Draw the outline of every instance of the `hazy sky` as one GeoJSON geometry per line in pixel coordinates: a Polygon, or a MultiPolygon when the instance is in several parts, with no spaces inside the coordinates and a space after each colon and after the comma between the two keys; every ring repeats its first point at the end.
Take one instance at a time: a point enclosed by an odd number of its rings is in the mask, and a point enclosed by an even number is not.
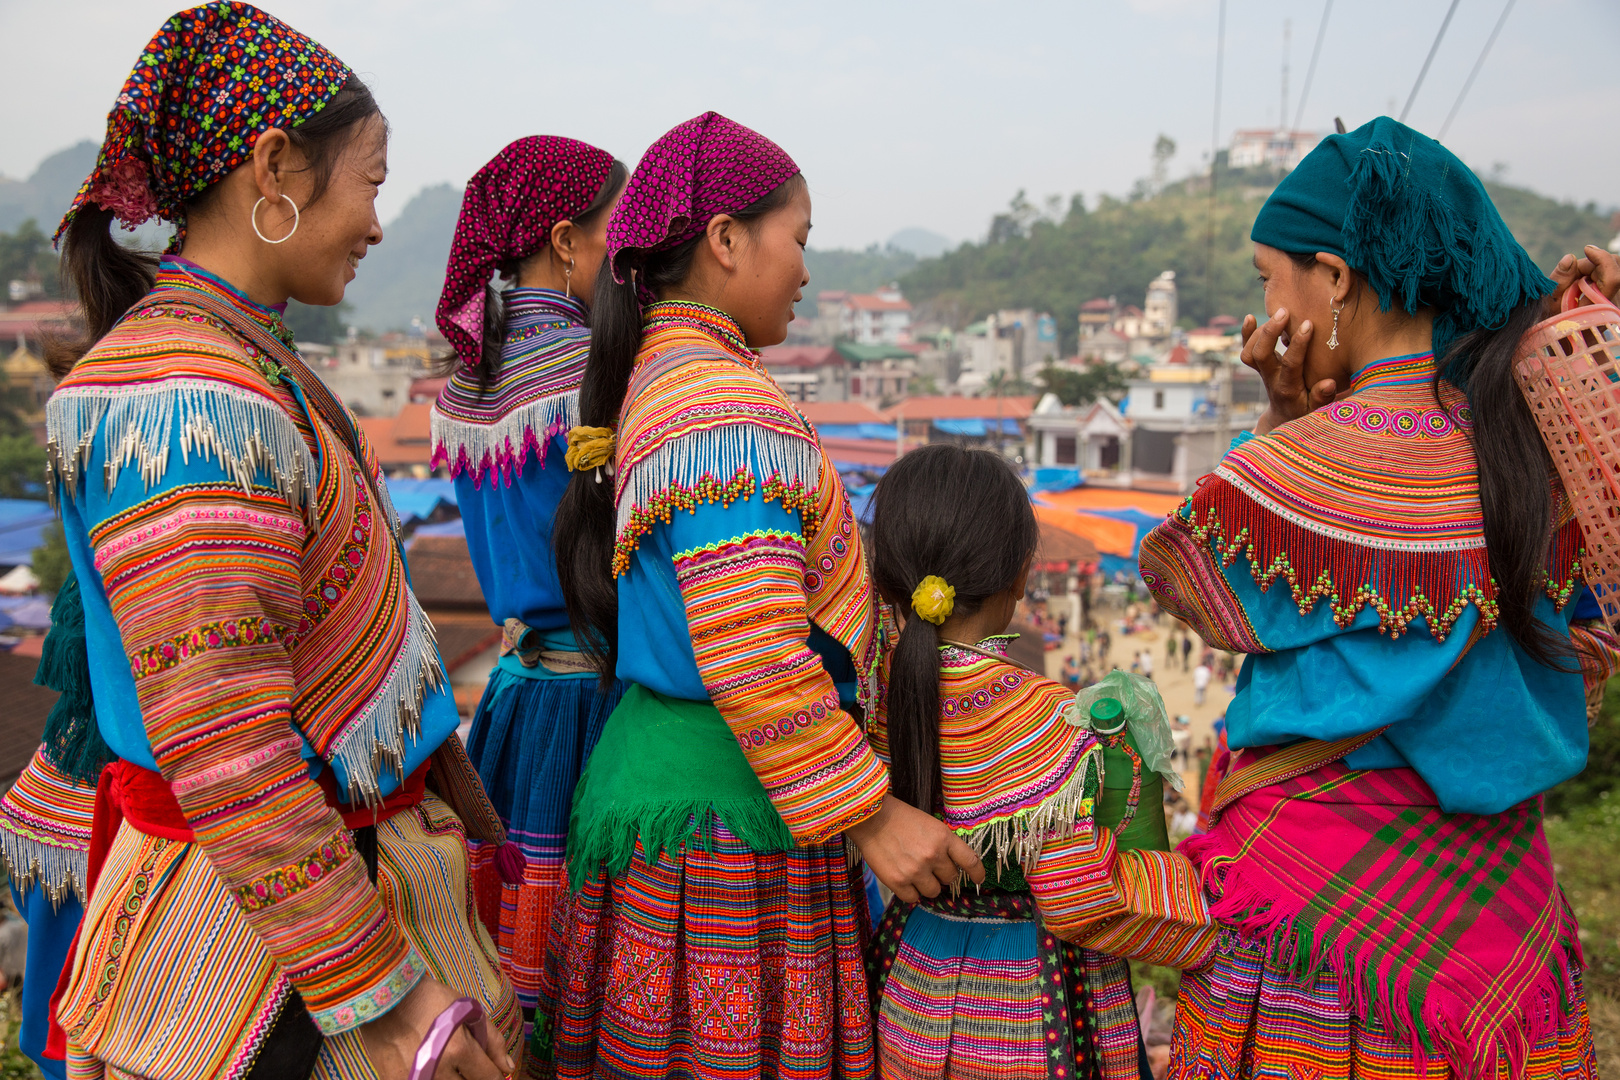
{"type": "MultiPolygon", "coordinates": [[[[1089,0],[964,2],[657,0],[558,3],[491,0],[271,0],[270,10],[332,49],[369,81],[393,124],[392,173],[380,207],[385,223],[424,184],[463,181],[509,140],[532,133],[566,134],[598,144],[631,163],[659,133],[709,107],[775,137],[804,168],[815,198],[814,247],[863,246],[914,224],[958,239],[977,238],[1012,194],[1123,193],[1149,169],[1150,148],[1160,131],[1177,140],[1174,176],[1203,166],[1211,142],[1218,0],[1089,0]]],[[[1619,5],[1613,0],[1519,0],[1446,140],[1476,170],[1505,163],[1507,179],[1561,198],[1620,206],[1619,5]]],[[[0,126],[0,174],[24,178],[45,155],[84,137],[100,140],[107,109],[140,49],[173,8],[174,0],[0,0],[0,99],[11,103],[0,126]]],[[[1352,127],[1382,112],[1398,115],[1451,0],[1335,0],[1303,126],[1328,131],[1337,113],[1352,127]]],[[[1323,10],[1323,0],[1228,0],[1222,145],[1236,128],[1277,123],[1285,20],[1292,19],[1289,120],[1297,105],[1323,10]]],[[[1504,0],[1462,0],[1408,120],[1436,134],[1503,8],[1504,0]]]]}

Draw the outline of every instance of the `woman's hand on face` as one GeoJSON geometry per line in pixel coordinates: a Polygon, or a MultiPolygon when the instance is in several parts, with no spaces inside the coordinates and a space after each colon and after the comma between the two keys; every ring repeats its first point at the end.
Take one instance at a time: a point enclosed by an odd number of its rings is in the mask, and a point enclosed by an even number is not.
{"type": "Polygon", "coordinates": [[[1304,383],[1304,359],[1314,331],[1314,325],[1307,319],[1291,337],[1282,356],[1277,353],[1276,346],[1288,325],[1288,311],[1280,307],[1264,324],[1259,324],[1253,315],[1246,316],[1242,328],[1242,362],[1260,374],[1267,390],[1269,405],[1254,428],[1256,434],[1262,434],[1286,422],[1297,418],[1332,401],[1338,389],[1333,379],[1320,380],[1307,390],[1304,383]]]}
{"type": "Polygon", "coordinates": [[[1586,277],[1613,303],[1620,294],[1620,259],[1605,249],[1595,245],[1587,245],[1581,258],[1567,253],[1550,274],[1557,287],[1544,301],[1544,313],[1549,316],[1558,312],[1565,293],[1579,278],[1586,277]]]}
{"type": "MultiPolygon", "coordinates": [[[[364,1048],[380,1080],[408,1080],[416,1054],[435,1019],[461,996],[431,977],[424,977],[392,1010],[360,1028],[364,1048]]],[[[463,1027],[457,1028],[440,1059],[435,1075],[440,1078],[460,1077],[464,1080],[500,1080],[516,1070],[516,1064],[506,1055],[503,1038],[487,1015],[481,1020],[488,1051],[463,1027]]]]}
{"type": "Polygon", "coordinates": [[[846,831],[878,879],[904,902],[915,903],[922,897],[934,897],[958,882],[963,871],[975,884],[984,882],[984,870],[980,858],[943,822],[887,794],[876,814],[846,831]]]}

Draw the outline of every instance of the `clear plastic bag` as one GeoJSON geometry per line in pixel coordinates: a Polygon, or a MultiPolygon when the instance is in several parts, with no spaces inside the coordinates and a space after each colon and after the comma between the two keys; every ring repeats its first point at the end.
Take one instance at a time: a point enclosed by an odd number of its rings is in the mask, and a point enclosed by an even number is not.
{"type": "Polygon", "coordinates": [[[1115,668],[1098,682],[1078,691],[1064,718],[1069,724],[1092,731],[1091,707],[1097,700],[1109,698],[1119,701],[1123,707],[1131,738],[1147,769],[1157,773],[1177,792],[1184,790],[1184,780],[1171,764],[1174,745],[1167,711],[1157,687],[1148,678],[1115,668]]]}

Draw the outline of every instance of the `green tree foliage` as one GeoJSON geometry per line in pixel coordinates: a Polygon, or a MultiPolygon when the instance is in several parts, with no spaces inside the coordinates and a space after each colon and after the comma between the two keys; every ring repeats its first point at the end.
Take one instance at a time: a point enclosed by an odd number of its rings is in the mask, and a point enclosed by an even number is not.
{"type": "Polygon", "coordinates": [[[38,499],[44,496],[43,484],[46,462],[45,450],[30,433],[0,435],[0,498],[15,498],[38,499]]]}
{"type": "MultiPolygon", "coordinates": [[[[986,240],[922,262],[900,281],[906,294],[960,327],[999,309],[1032,307],[1055,315],[1064,354],[1077,350],[1077,306],[1092,298],[1116,296],[1121,304],[1141,304],[1149,282],[1165,269],[1176,271],[1182,317],[1202,325],[1219,313],[1237,317],[1261,310],[1262,296],[1251,262],[1250,228],[1277,177],[1264,170],[1222,171],[1213,201],[1205,177],[1170,183],[1153,195],[1153,182],[1144,180],[1127,200],[1104,197],[1091,209],[1076,195],[1061,214],[1051,199],[1040,209],[1022,191],[992,220],[986,240]]],[[[1579,252],[1585,243],[1607,244],[1615,230],[1596,208],[1560,203],[1524,189],[1489,181],[1485,185],[1512,230],[1539,265],[1549,269],[1564,252],[1579,252]]],[[[1167,162],[1174,146],[1166,139],[1155,147],[1155,170],[1167,162]]]]}
{"type": "MultiPolygon", "coordinates": [[[[1566,814],[1580,807],[1595,803],[1620,785],[1620,677],[1609,681],[1601,711],[1589,729],[1589,749],[1586,766],[1580,774],[1555,787],[1545,795],[1547,813],[1566,814]]],[[[1620,812],[1620,800],[1616,801],[1616,812],[1620,812]]]]}
{"type": "Polygon", "coordinates": [[[311,306],[292,300],[288,304],[283,321],[292,332],[296,341],[303,343],[334,344],[347,336],[347,322],[352,310],[346,301],[334,306],[311,306]]]}
{"type": "Polygon", "coordinates": [[[64,532],[59,521],[46,527],[42,534],[43,544],[32,551],[31,570],[40,583],[41,591],[52,596],[59,590],[72,569],[64,532]]]}
{"type": "Polygon", "coordinates": [[[1124,394],[1127,388],[1124,378],[1116,366],[1109,364],[1096,364],[1082,371],[1048,366],[1039,375],[1043,389],[1056,395],[1064,406],[1073,407],[1088,405],[1104,397],[1116,401],[1124,394]]]}
{"type": "Polygon", "coordinates": [[[811,276],[803,298],[795,308],[796,317],[812,318],[816,312],[816,294],[825,290],[867,293],[898,280],[919,263],[917,257],[909,252],[873,244],[863,251],[806,249],[805,265],[811,276]]]}
{"type": "MultiPolygon", "coordinates": [[[[57,257],[50,245],[50,241],[32,218],[24,221],[11,233],[0,232],[0,290],[6,289],[12,280],[37,281],[46,297],[54,298],[60,296],[60,281],[57,257]]],[[[0,291],[0,302],[4,302],[4,293],[0,291]]]]}

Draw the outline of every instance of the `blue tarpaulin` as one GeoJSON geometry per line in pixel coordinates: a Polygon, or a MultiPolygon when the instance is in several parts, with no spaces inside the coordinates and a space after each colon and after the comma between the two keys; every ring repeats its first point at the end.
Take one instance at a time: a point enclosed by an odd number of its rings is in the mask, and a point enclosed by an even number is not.
{"type": "Polygon", "coordinates": [[[389,494],[402,523],[408,523],[414,520],[428,520],[441,504],[457,505],[454,482],[446,479],[389,478],[387,482],[389,494]]]}
{"type": "Polygon", "coordinates": [[[893,425],[867,422],[855,424],[817,424],[816,429],[822,439],[848,439],[877,440],[895,442],[898,437],[897,428],[893,425]]]}
{"type": "Polygon", "coordinates": [[[1030,489],[1033,492],[1049,492],[1067,491],[1083,485],[1084,481],[1078,468],[1070,467],[1038,467],[1033,470],[1033,482],[1030,489]]]}
{"type": "Polygon", "coordinates": [[[0,614],[9,620],[12,627],[31,630],[47,630],[51,627],[50,614],[51,603],[40,596],[20,596],[16,597],[0,597],[0,614]]]}
{"type": "MultiPolygon", "coordinates": [[[[945,434],[963,437],[984,437],[994,432],[996,422],[993,418],[938,419],[932,420],[932,426],[945,434]]],[[[1019,435],[1021,430],[1016,420],[1003,418],[1001,422],[1001,433],[1008,435],[1019,435]]]]}
{"type": "Polygon", "coordinates": [[[413,537],[436,536],[465,537],[465,519],[458,518],[435,524],[423,525],[414,530],[413,537]]]}
{"type": "Polygon", "coordinates": [[[0,568],[31,564],[33,550],[43,544],[43,531],[55,521],[55,516],[46,502],[40,500],[0,499],[0,568]]]}

